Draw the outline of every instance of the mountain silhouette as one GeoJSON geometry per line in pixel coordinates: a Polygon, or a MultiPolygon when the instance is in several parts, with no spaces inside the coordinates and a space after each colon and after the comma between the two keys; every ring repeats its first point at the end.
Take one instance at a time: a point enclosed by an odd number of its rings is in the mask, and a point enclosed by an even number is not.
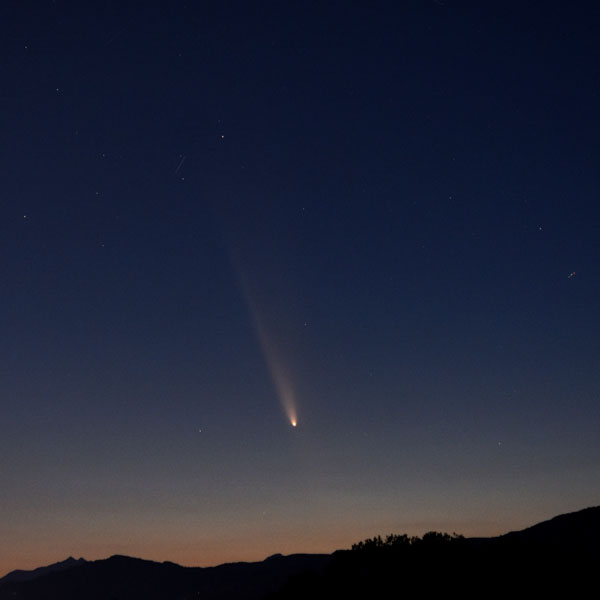
{"type": "Polygon", "coordinates": [[[577,512],[560,515],[520,531],[510,532],[497,538],[505,542],[535,545],[549,547],[566,547],[575,545],[589,549],[600,542],[598,535],[600,528],[600,507],[591,507],[577,512]]]}
{"type": "Polygon", "coordinates": [[[588,596],[590,589],[596,589],[596,574],[600,551],[600,507],[592,507],[578,512],[562,515],[523,530],[488,538],[473,538],[430,532],[421,538],[391,535],[384,539],[378,537],[355,544],[351,550],[336,551],[322,575],[307,574],[289,581],[281,590],[269,596],[269,600],[360,598],[414,596],[437,597],[452,595],[461,598],[487,598],[563,596],[571,598],[588,596]]]}
{"type": "Polygon", "coordinates": [[[104,560],[88,561],[66,569],[45,574],[27,581],[0,580],[0,599],[42,600],[155,600],[199,598],[210,600],[225,600],[241,598],[250,600],[262,598],[282,587],[290,577],[306,572],[320,573],[332,557],[326,554],[297,554],[288,556],[275,555],[257,563],[231,563],[209,568],[183,567],[171,562],[161,563],[124,556],[116,555],[104,560]]]}
{"type": "Polygon", "coordinates": [[[489,538],[473,538],[430,532],[421,538],[402,535],[391,535],[384,539],[378,537],[355,544],[351,550],[339,550],[330,555],[317,554],[274,555],[259,563],[231,563],[209,568],[185,567],[169,562],[162,563],[116,555],[104,560],[88,561],[72,559],[30,571],[14,571],[0,580],[0,600],[165,600],[253,600],[266,599],[275,600],[374,597],[384,594],[397,596],[415,594],[430,596],[452,593],[462,598],[539,596],[548,593],[578,597],[588,585],[594,584],[599,555],[600,525],[600,506],[562,515],[528,528],[489,538]]]}
{"type": "Polygon", "coordinates": [[[0,584],[8,582],[17,582],[28,581],[47,574],[68,569],[74,566],[80,565],[86,562],[83,558],[76,559],[72,557],[66,558],[66,560],[32,570],[15,570],[0,579],[0,584]]]}

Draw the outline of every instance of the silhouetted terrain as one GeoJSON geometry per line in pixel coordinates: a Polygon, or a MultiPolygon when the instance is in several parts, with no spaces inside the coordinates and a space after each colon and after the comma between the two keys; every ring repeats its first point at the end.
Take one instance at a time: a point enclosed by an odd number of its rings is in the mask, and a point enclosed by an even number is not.
{"type": "Polygon", "coordinates": [[[452,594],[461,597],[535,597],[552,592],[577,598],[588,585],[595,584],[595,572],[599,560],[600,506],[557,517],[521,531],[513,532],[494,538],[470,538],[433,532],[425,534],[422,538],[399,535],[372,538],[356,544],[349,550],[342,550],[329,555],[276,555],[258,563],[236,563],[207,568],[187,568],[171,563],[159,563],[121,556],[69,565],[67,561],[28,573],[36,578],[17,582],[12,573],[0,580],[0,600],[16,599],[31,600],[188,600],[192,599],[221,600],[268,598],[272,600],[303,598],[372,598],[384,594],[398,597],[413,593],[427,597],[452,594]]]}
{"type": "Polygon", "coordinates": [[[67,570],[43,575],[28,582],[0,581],[0,599],[47,600],[183,600],[194,598],[227,600],[237,598],[258,599],[281,588],[291,577],[307,571],[317,573],[322,571],[331,558],[330,555],[297,554],[288,556],[275,555],[257,563],[234,563],[206,568],[196,568],[184,567],[168,562],[161,563],[123,556],[114,556],[104,560],[90,561],[67,570]]]}
{"type": "Polygon", "coordinates": [[[560,594],[566,597],[584,597],[588,588],[596,589],[600,536],[600,506],[559,516],[526,529],[492,538],[472,538],[431,532],[420,538],[392,535],[384,539],[377,537],[354,545],[351,551],[337,551],[322,575],[308,574],[292,579],[277,593],[270,596],[271,600],[309,598],[313,599],[396,596],[442,597],[450,594],[465,598],[500,597],[504,598],[539,597],[560,594]]]}
{"type": "Polygon", "coordinates": [[[86,562],[84,558],[74,559],[72,556],[63,561],[29,571],[23,570],[16,570],[9,573],[7,575],[0,579],[0,584],[8,582],[17,582],[28,581],[47,574],[68,569],[86,562]]]}

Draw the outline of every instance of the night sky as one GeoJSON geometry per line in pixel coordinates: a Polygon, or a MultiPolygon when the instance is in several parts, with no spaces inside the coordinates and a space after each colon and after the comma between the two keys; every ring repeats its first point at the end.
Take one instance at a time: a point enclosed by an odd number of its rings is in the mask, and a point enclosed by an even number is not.
{"type": "Polygon", "coordinates": [[[0,141],[0,575],[14,568],[32,568],[76,555],[92,560],[118,553],[197,566],[263,558],[275,552],[329,552],[377,534],[454,531],[468,535],[493,535],[600,502],[600,125],[600,4],[593,2],[468,2],[445,0],[390,2],[63,2],[4,0],[0,5],[1,48],[0,141]]]}

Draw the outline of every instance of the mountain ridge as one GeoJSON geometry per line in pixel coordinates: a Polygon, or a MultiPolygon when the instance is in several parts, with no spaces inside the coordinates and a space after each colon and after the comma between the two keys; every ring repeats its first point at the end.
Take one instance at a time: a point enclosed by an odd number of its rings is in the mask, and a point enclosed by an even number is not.
{"type": "Polygon", "coordinates": [[[600,505],[556,516],[521,530],[487,538],[466,538],[442,535],[411,539],[420,542],[399,547],[386,547],[386,543],[363,546],[370,550],[365,554],[350,550],[338,550],[330,554],[274,554],[259,562],[237,562],[208,567],[185,567],[169,561],[159,562],[116,554],[108,558],[90,561],[70,557],[64,561],[29,571],[14,571],[0,579],[0,600],[17,597],[23,600],[74,600],[84,597],[88,600],[152,599],[185,600],[196,596],[208,600],[222,600],[296,597],[293,584],[305,594],[321,597],[310,586],[328,585],[334,589],[351,585],[346,582],[358,573],[364,573],[357,587],[364,586],[370,575],[383,586],[390,578],[388,569],[402,568],[414,576],[433,558],[433,564],[443,558],[445,572],[450,564],[462,569],[465,557],[474,560],[491,574],[498,559],[511,565],[518,577],[527,576],[526,565],[533,560],[547,568],[560,559],[566,563],[577,557],[587,559],[598,555],[597,548],[600,537],[600,505]],[[432,546],[430,541],[442,540],[442,545],[432,546]]]}
{"type": "Polygon", "coordinates": [[[51,573],[67,569],[88,562],[83,558],[76,559],[71,556],[66,559],[49,565],[43,566],[30,570],[24,570],[18,569],[11,571],[4,576],[0,578],[0,584],[13,581],[18,582],[27,581],[51,573]]]}

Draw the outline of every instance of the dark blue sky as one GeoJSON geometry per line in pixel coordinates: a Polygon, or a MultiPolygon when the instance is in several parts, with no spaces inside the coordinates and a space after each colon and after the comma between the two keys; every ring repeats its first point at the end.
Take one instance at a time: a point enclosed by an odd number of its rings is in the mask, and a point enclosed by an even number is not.
{"type": "Polygon", "coordinates": [[[303,2],[299,3],[57,2],[3,2],[0,11],[2,60],[0,213],[1,333],[0,506],[0,571],[36,566],[75,555],[93,559],[119,553],[197,565],[260,559],[273,552],[330,551],[379,533],[421,533],[430,529],[490,535],[598,502],[600,360],[599,63],[600,7],[590,2],[303,2]]]}

